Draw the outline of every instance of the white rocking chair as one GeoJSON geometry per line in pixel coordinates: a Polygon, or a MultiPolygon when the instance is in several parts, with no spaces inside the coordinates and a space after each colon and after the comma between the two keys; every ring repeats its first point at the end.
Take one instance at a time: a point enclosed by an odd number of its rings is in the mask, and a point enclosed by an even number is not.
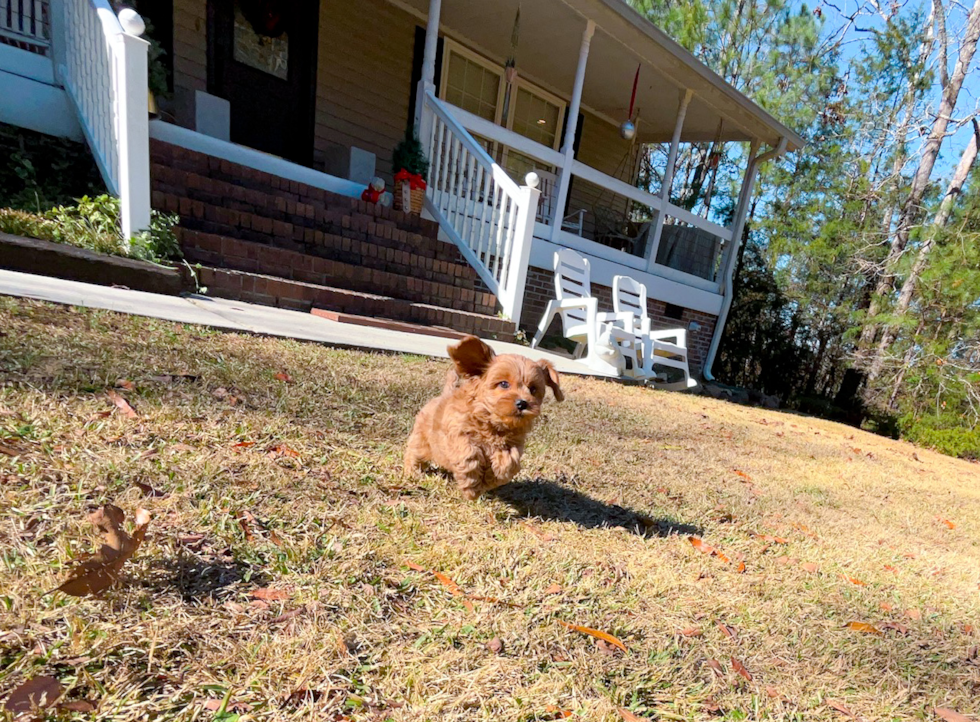
{"type": "Polygon", "coordinates": [[[679,369],[683,374],[683,382],[668,385],[672,388],[694,388],[697,384],[690,376],[686,343],[686,330],[682,328],[661,330],[651,330],[651,321],[647,309],[647,290],[645,285],[628,276],[616,275],[613,281],[613,300],[617,323],[622,323],[621,319],[628,318],[626,329],[633,333],[642,349],[642,364],[636,376],[648,378],[656,378],[654,364],[679,369]]]}
{"type": "Polygon", "coordinates": [[[627,372],[626,359],[630,360],[634,370],[639,368],[639,344],[632,330],[632,312],[619,313],[598,312],[598,301],[591,293],[590,266],[588,259],[569,249],[560,249],[554,255],[554,271],[556,298],[549,302],[531,344],[533,349],[538,346],[555,315],[560,315],[563,335],[577,344],[572,356],[581,359],[584,350],[588,350],[582,362],[592,370],[617,376],[627,372]]]}

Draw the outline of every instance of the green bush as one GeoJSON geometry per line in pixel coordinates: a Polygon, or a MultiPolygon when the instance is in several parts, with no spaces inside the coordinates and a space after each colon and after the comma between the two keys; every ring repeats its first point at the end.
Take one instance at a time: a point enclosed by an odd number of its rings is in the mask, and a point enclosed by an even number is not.
{"type": "Polygon", "coordinates": [[[61,205],[39,214],[9,209],[0,209],[0,231],[16,235],[26,236],[68,244],[98,252],[155,262],[177,261],[182,255],[173,229],[179,218],[152,211],[150,228],[132,238],[127,249],[121,233],[119,200],[106,194],[91,198],[85,195],[73,205],[61,205]]]}
{"type": "Polygon", "coordinates": [[[967,420],[953,414],[929,415],[917,417],[908,415],[899,420],[899,424],[903,438],[913,443],[930,448],[948,455],[971,460],[980,460],[980,427],[970,426],[967,420]]]}

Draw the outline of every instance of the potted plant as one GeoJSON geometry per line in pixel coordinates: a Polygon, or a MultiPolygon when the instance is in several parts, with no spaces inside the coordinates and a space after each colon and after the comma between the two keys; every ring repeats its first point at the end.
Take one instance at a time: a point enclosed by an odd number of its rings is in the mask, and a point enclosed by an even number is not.
{"type": "Polygon", "coordinates": [[[395,172],[395,180],[394,209],[420,214],[422,209],[426,186],[425,178],[429,167],[429,162],[425,155],[423,147],[415,133],[411,131],[394,149],[392,159],[395,172]]]}

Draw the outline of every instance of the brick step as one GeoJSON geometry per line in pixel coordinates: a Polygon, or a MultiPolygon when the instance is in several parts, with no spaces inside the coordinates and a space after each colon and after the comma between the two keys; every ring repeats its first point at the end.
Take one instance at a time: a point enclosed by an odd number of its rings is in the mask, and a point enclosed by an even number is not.
{"type": "Polygon", "coordinates": [[[188,261],[209,266],[251,273],[262,273],[270,277],[358,292],[367,290],[383,292],[384,296],[416,304],[425,304],[436,307],[449,307],[471,313],[492,316],[496,313],[496,297],[488,291],[478,291],[459,285],[453,285],[425,279],[423,272],[399,274],[379,270],[229,237],[179,228],[178,232],[182,249],[188,261]]]}
{"type": "Polygon", "coordinates": [[[285,192],[270,188],[265,192],[186,170],[174,169],[155,162],[152,167],[154,208],[181,215],[180,225],[189,229],[256,242],[394,273],[420,273],[428,280],[486,290],[478,274],[463,257],[455,244],[437,239],[438,227],[413,215],[411,223],[420,224],[418,232],[403,229],[404,224],[390,217],[405,215],[386,208],[379,208],[361,201],[322,192],[298,202],[283,196],[285,192]]]}
{"type": "Polygon", "coordinates": [[[513,341],[517,324],[495,316],[474,313],[384,296],[359,292],[317,284],[285,279],[267,275],[220,268],[202,267],[198,273],[200,284],[207,287],[209,295],[308,312],[315,308],[334,312],[451,329],[458,332],[506,341],[513,341]]]}

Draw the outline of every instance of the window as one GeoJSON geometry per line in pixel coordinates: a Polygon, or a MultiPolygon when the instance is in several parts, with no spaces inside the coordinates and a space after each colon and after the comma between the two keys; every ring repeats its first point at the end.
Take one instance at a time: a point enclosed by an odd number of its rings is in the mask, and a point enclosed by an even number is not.
{"type": "Polygon", "coordinates": [[[486,67],[456,52],[452,52],[449,57],[448,70],[445,86],[444,97],[450,103],[492,122],[497,122],[501,77],[486,67]]]}

